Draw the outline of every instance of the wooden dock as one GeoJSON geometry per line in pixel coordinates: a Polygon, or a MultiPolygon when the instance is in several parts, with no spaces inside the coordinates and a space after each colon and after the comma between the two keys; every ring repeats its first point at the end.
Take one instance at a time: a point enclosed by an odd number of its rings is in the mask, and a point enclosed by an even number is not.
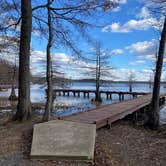
{"type": "MultiPolygon", "coordinates": [[[[147,110],[150,105],[151,99],[151,94],[146,95],[142,96],[141,96],[135,99],[129,100],[124,101],[113,104],[110,104],[98,107],[99,108],[92,109],[85,112],[80,112],[72,115],[60,117],[60,119],[72,121],[77,122],[87,123],[92,124],[96,124],[97,129],[109,125],[114,122],[118,120],[123,118],[128,115],[138,111],[142,109],[147,108],[147,110]]],[[[165,95],[161,95],[160,98],[160,106],[164,104],[165,102],[165,95]]]]}
{"type": "MultiPolygon", "coordinates": [[[[2,91],[6,89],[7,91],[7,89],[11,89],[12,87],[12,85],[8,83],[0,83],[0,91],[2,91]]],[[[14,84],[14,88],[17,88],[19,86],[15,85],[14,84]]]]}
{"type": "MultiPolygon", "coordinates": [[[[85,97],[89,98],[91,93],[95,95],[96,91],[94,90],[85,90],[81,89],[83,90],[77,89],[54,89],[53,92],[54,99],[57,96],[69,96],[71,95],[75,97],[80,97],[82,95],[85,99],[85,97]]],[[[120,101],[124,100],[125,96],[125,95],[129,95],[133,97],[134,98],[135,98],[139,96],[146,95],[149,93],[143,92],[133,92],[117,91],[108,91],[102,90],[101,89],[100,94],[105,94],[106,98],[112,100],[112,95],[116,94],[117,95],[118,95],[120,101]]]]}

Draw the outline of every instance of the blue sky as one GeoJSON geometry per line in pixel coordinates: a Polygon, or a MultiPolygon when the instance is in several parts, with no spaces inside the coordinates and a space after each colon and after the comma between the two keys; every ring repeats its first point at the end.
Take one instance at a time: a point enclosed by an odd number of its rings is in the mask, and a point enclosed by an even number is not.
{"type": "MultiPolygon", "coordinates": [[[[151,69],[154,68],[154,60],[156,49],[158,46],[159,32],[162,27],[155,26],[162,22],[162,16],[155,17],[150,11],[147,5],[145,0],[120,0],[119,6],[100,18],[97,14],[96,17],[97,20],[103,19],[106,23],[105,26],[100,28],[89,28],[88,31],[94,40],[101,41],[102,49],[109,51],[111,56],[108,63],[114,68],[109,72],[117,78],[111,77],[105,78],[103,79],[127,80],[131,73],[135,73],[135,79],[139,81],[147,81],[153,74],[151,69]]],[[[93,66],[93,64],[81,61],[81,59],[77,59],[70,50],[60,47],[60,42],[59,45],[52,49],[52,57],[54,65],[61,66],[57,69],[64,73],[66,77],[72,78],[74,79],[85,78],[89,77],[86,75],[82,75],[82,71],[84,66],[93,66]]],[[[45,51],[46,47],[46,41],[41,35],[36,33],[32,33],[32,40],[31,44],[32,48],[31,65],[31,71],[33,75],[41,76],[45,75],[45,67],[46,55],[45,51]]],[[[92,49],[92,46],[82,40],[78,40],[77,45],[84,50],[88,50],[92,49]]],[[[165,72],[163,72],[162,79],[165,79],[165,72]]]]}

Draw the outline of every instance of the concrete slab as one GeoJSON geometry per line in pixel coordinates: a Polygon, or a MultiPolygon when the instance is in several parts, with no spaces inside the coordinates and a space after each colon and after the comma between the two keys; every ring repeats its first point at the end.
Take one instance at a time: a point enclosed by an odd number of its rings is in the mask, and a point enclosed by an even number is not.
{"type": "Polygon", "coordinates": [[[94,149],[96,133],[96,125],[94,124],[88,124],[76,122],[60,120],[54,120],[52,121],[38,124],[34,125],[33,138],[31,150],[31,158],[36,159],[59,159],[80,160],[93,162],[94,154],[94,149]]]}

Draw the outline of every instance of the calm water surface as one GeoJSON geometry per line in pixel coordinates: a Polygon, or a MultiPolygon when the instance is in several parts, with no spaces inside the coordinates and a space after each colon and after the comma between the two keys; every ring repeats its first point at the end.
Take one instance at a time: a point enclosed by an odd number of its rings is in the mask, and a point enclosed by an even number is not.
{"type": "MultiPolygon", "coordinates": [[[[83,96],[77,97],[73,97],[72,95],[68,97],[66,96],[57,96],[55,100],[54,101],[54,107],[53,114],[56,115],[66,115],[77,112],[83,111],[91,108],[95,108],[96,106],[95,104],[90,101],[94,98],[94,94],[90,94],[90,98],[83,98],[83,96]]],[[[43,88],[43,85],[39,85],[35,84],[36,85],[31,85],[31,101],[34,102],[40,103],[44,103],[46,99],[45,94],[45,88],[43,88]]],[[[123,83],[113,83],[109,84],[104,84],[101,86],[101,90],[120,91],[128,91],[128,85],[123,83]]],[[[69,87],[72,89],[86,89],[91,90],[95,89],[95,83],[89,82],[75,82],[69,87]]],[[[138,84],[133,84],[133,91],[138,92],[152,92],[152,88],[148,84],[136,83],[138,84]]],[[[112,98],[114,100],[106,100],[106,97],[103,93],[102,100],[103,98],[103,103],[101,104],[110,104],[116,102],[118,102],[118,95],[113,95],[112,98]]],[[[160,112],[160,122],[162,123],[166,123],[166,107],[164,107],[160,112]]],[[[161,93],[166,93],[166,86],[162,84],[161,89],[161,93]]],[[[9,91],[1,93],[0,94],[2,96],[8,96],[10,93],[10,89],[9,91]]],[[[132,97],[129,95],[125,95],[125,99],[129,99],[132,97]]],[[[43,110],[38,110],[39,113],[43,113],[43,110]]]]}

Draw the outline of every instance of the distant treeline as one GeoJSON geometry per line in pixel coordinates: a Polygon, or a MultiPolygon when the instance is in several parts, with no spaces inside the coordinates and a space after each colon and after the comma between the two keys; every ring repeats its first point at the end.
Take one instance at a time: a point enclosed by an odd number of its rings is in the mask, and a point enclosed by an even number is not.
{"type": "Polygon", "coordinates": [[[3,83],[1,82],[6,83],[11,83],[11,82],[13,79],[14,70],[16,70],[15,80],[17,83],[18,77],[18,69],[19,68],[15,67],[15,65],[5,60],[1,59],[0,60],[0,82],[3,83]]]}
{"type": "MultiPolygon", "coordinates": [[[[129,82],[127,81],[119,81],[105,80],[101,80],[101,83],[122,83],[126,84],[129,82]]],[[[94,82],[95,84],[95,80],[93,79],[75,79],[71,81],[76,82],[92,82],[93,83],[94,82]]],[[[142,84],[147,84],[150,82],[148,81],[134,81],[131,83],[135,84],[139,84],[137,83],[142,84]]],[[[166,84],[165,80],[164,82],[160,82],[163,84],[166,84]]]]}
{"type": "MultiPolygon", "coordinates": [[[[34,83],[38,84],[42,84],[46,83],[46,77],[35,77],[33,75],[31,79],[32,83],[36,84],[34,83]]],[[[72,82],[73,80],[62,77],[54,77],[52,80],[53,83],[57,83],[68,82],[72,82]]]]}

